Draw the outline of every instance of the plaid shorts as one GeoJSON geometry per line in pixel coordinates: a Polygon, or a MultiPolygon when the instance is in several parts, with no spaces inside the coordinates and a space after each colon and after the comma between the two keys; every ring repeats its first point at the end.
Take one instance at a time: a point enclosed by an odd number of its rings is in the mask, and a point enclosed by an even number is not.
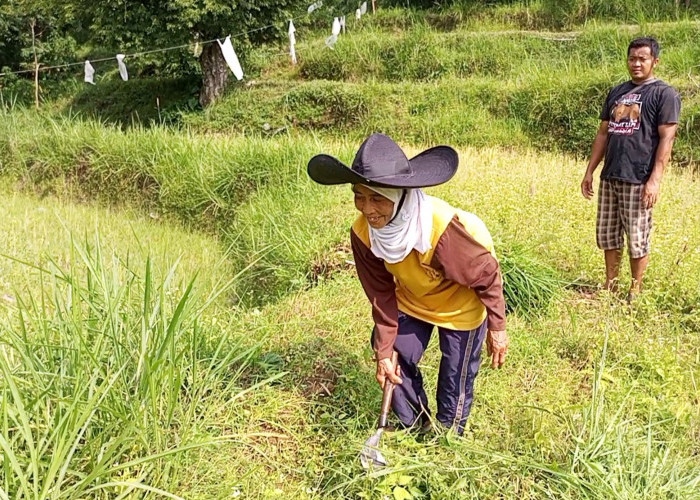
{"type": "Polygon", "coordinates": [[[633,184],[617,180],[601,179],[599,190],[596,230],[597,243],[598,247],[605,250],[623,249],[625,233],[627,237],[629,254],[631,258],[642,258],[650,252],[650,235],[652,227],[652,209],[645,208],[642,203],[643,184],[633,184]]]}

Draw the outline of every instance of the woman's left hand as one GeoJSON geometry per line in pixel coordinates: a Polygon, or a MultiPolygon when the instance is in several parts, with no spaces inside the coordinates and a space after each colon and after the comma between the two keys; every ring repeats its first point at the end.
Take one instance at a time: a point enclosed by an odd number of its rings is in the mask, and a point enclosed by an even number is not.
{"type": "Polygon", "coordinates": [[[501,368],[505,361],[506,356],[509,344],[509,339],[506,331],[496,331],[488,330],[486,341],[487,347],[487,354],[492,357],[492,368],[501,368]]]}

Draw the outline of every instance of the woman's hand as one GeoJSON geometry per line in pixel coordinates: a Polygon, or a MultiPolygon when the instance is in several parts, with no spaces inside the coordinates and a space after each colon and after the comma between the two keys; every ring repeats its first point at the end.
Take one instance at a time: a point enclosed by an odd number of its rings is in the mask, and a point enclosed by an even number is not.
{"type": "Polygon", "coordinates": [[[385,381],[388,378],[393,384],[398,385],[402,383],[402,379],[400,378],[401,372],[396,353],[390,358],[384,358],[377,361],[377,366],[376,379],[383,390],[385,381]]]}
{"type": "Polygon", "coordinates": [[[492,368],[500,368],[504,364],[509,344],[509,339],[505,330],[501,331],[496,331],[488,330],[486,341],[487,347],[487,354],[492,357],[492,368]]]}

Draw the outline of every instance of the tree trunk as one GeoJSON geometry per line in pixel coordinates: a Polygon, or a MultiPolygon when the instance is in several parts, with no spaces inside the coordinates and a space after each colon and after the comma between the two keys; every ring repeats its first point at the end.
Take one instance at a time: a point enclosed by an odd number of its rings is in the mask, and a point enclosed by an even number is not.
{"type": "Polygon", "coordinates": [[[199,101],[203,107],[207,107],[222,95],[225,89],[229,74],[229,70],[218,44],[214,42],[204,45],[202,52],[199,58],[202,74],[202,87],[200,92],[199,101]]]}

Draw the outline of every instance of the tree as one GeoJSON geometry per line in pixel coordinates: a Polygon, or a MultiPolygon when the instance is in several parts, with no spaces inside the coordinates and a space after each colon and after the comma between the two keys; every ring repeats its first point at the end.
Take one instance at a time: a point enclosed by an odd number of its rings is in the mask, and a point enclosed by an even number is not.
{"type": "MultiPolygon", "coordinates": [[[[121,50],[145,50],[223,38],[227,35],[250,32],[233,40],[239,52],[241,48],[286,36],[285,21],[305,10],[308,1],[292,0],[186,0],[145,1],[123,0],[100,1],[90,0],[66,0],[76,6],[90,34],[91,41],[117,47],[121,50]],[[277,29],[272,28],[248,32],[267,25],[278,25],[277,29]]],[[[202,75],[202,85],[200,93],[200,103],[205,107],[222,95],[229,77],[229,72],[217,43],[204,44],[198,59],[202,75]]]]}
{"type": "MultiPolygon", "coordinates": [[[[38,106],[38,89],[39,79],[38,66],[50,66],[63,64],[74,60],[77,43],[70,33],[74,31],[72,23],[73,18],[61,0],[14,0],[6,1],[0,0],[0,68],[9,71],[28,71],[16,77],[5,77],[3,83],[25,81],[25,77],[35,80],[36,90],[35,98],[38,106]]],[[[42,78],[49,77],[45,73],[42,78]]]]}

